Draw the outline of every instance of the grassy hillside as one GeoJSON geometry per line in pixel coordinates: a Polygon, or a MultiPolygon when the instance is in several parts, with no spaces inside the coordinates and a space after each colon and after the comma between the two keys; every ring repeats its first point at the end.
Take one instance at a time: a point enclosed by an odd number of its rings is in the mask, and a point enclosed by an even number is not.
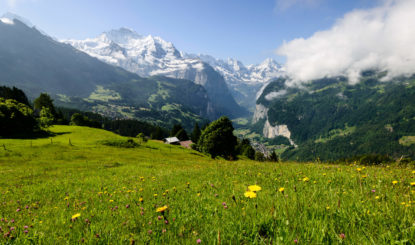
{"type": "Polygon", "coordinates": [[[301,244],[341,243],[352,244],[411,244],[415,243],[414,208],[415,187],[411,187],[415,177],[413,169],[392,166],[368,167],[337,165],[285,163],[264,163],[242,160],[234,162],[210,159],[194,151],[153,141],[135,148],[124,148],[105,146],[104,142],[120,142],[128,139],[103,130],[68,126],[55,126],[50,129],[57,135],[51,138],[28,140],[0,139],[0,244],[10,243],[21,244],[74,244],[83,242],[90,244],[168,243],[185,244],[222,244],[289,244],[297,241],[301,244]],[[262,188],[253,199],[248,198],[243,195],[248,187],[256,184],[262,188]],[[166,205],[167,209],[162,213],[156,210],[166,205]]]}

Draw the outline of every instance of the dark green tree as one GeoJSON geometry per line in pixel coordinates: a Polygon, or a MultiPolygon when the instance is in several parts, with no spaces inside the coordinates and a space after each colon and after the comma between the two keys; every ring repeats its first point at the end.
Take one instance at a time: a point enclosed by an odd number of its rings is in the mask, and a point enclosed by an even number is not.
{"type": "Polygon", "coordinates": [[[39,97],[34,100],[34,107],[35,111],[39,112],[39,114],[43,107],[48,108],[51,114],[56,118],[57,114],[57,113],[53,104],[53,101],[50,96],[46,93],[41,93],[39,97]]]}
{"type": "Polygon", "coordinates": [[[196,123],[193,130],[191,134],[191,138],[192,142],[197,143],[200,137],[201,133],[200,127],[199,127],[198,123],[196,123]]]}
{"type": "Polygon", "coordinates": [[[154,139],[160,140],[164,138],[164,134],[162,128],[158,126],[157,125],[154,131],[154,132],[151,133],[151,138],[154,139]]]}
{"type": "Polygon", "coordinates": [[[15,100],[20,103],[22,103],[28,106],[30,106],[30,104],[27,98],[27,97],[23,91],[15,87],[11,88],[4,86],[0,86],[0,97],[4,98],[5,99],[11,99],[15,100]]]}
{"type": "Polygon", "coordinates": [[[183,129],[182,129],[178,131],[175,136],[176,137],[181,141],[185,141],[190,139],[189,138],[186,131],[183,129]]]}
{"type": "Polygon", "coordinates": [[[179,131],[184,129],[183,128],[180,124],[175,124],[172,128],[170,132],[170,136],[174,137],[175,136],[176,136],[179,131]]]}
{"type": "Polygon", "coordinates": [[[28,106],[22,103],[17,102],[16,100],[0,98],[0,136],[5,137],[19,135],[26,135],[32,133],[39,128],[37,123],[33,115],[33,110],[28,106]]]}
{"type": "Polygon", "coordinates": [[[45,129],[49,127],[53,124],[54,120],[54,118],[49,108],[43,107],[40,112],[38,120],[39,124],[41,128],[45,129]]]}
{"type": "Polygon", "coordinates": [[[279,162],[279,158],[275,152],[276,151],[272,151],[271,155],[269,156],[269,160],[273,162],[279,162]]]}
{"type": "Polygon", "coordinates": [[[231,121],[226,117],[222,117],[217,120],[213,122],[204,130],[203,130],[200,138],[198,142],[198,149],[202,152],[210,154],[213,159],[217,156],[221,156],[227,159],[233,159],[235,156],[235,147],[237,144],[237,138],[233,134],[234,129],[231,121]]]}

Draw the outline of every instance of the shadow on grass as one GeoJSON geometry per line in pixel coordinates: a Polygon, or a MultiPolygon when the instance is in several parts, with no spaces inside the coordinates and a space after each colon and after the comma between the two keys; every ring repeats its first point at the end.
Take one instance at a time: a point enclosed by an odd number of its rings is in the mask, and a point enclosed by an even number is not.
{"type": "Polygon", "coordinates": [[[60,132],[56,133],[48,131],[34,131],[36,132],[25,133],[21,133],[10,136],[4,136],[0,137],[0,139],[37,139],[48,138],[66,134],[68,134],[71,132],[60,132]]]}

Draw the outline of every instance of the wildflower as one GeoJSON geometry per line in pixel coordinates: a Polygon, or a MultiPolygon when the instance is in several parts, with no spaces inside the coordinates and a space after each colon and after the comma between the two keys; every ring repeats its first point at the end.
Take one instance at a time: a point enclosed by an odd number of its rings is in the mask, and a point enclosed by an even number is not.
{"type": "Polygon", "coordinates": [[[152,230],[148,230],[148,234],[152,234],[152,230]]]}
{"type": "Polygon", "coordinates": [[[256,196],[257,196],[255,192],[251,191],[246,191],[244,194],[245,197],[250,198],[256,198],[256,196]]]}
{"type": "Polygon", "coordinates": [[[379,199],[381,197],[377,196],[376,195],[375,199],[379,199]]]}
{"type": "Polygon", "coordinates": [[[169,223],[167,219],[165,220],[165,224],[168,224],[169,223]]]}
{"type": "Polygon", "coordinates": [[[143,198],[141,196],[139,199],[139,202],[143,202],[143,198]]]}
{"type": "Polygon", "coordinates": [[[361,168],[357,168],[358,173],[359,172],[363,170],[361,168]]]}
{"type": "Polygon", "coordinates": [[[298,243],[298,239],[296,239],[295,238],[294,243],[298,243]]]}
{"type": "Polygon", "coordinates": [[[225,206],[227,205],[226,202],[223,202],[222,205],[225,206]]]}
{"type": "Polygon", "coordinates": [[[398,184],[398,181],[394,180],[395,181],[392,181],[393,186],[394,185],[398,184]]]}
{"type": "Polygon", "coordinates": [[[16,211],[16,212],[20,212],[21,210],[19,207],[16,211]]]}
{"type": "Polygon", "coordinates": [[[168,209],[168,206],[164,205],[166,206],[164,206],[157,208],[156,212],[161,212],[162,213],[168,209]]]}
{"type": "Polygon", "coordinates": [[[346,234],[342,233],[340,235],[339,233],[339,237],[342,239],[345,239],[345,235],[346,234]]]}
{"type": "Polygon", "coordinates": [[[252,186],[248,186],[248,190],[252,192],[256,192],[262,190],[262,188],[260,186],[256,185],[250,185],[252,186]]]}
{"type": "Polygon", "coordinates": [[[285,188],[284,187],[280,187],[279,190],[279,192],[284,193],[285,188]]]}
{"type": "Polygon", "coordinates": [[[415,182],[411,182],[410,184],[411,186],[415,186],[415,182]]]}
{"type": "Polygon", "coordinates": [[[374,193],[377,191],[374,189],[372,189],[371,192],[374,193]]]}
{"type": "Polygon", "coordinates": [[[81,214],[79,213],[75,214],[74,214],[71,219],[74,220],[81,216],[81,214]]]}
{"type": "Polygon", "coordinates": [[[109,200],[109,202],[114,202],[114,200],[109,200]]]}
{"type": "Polygon", "coordinates": [[[201,239],[197,239],[196,243],[197,241],[197,244],[199,244],[201,243],[201,239]]]}
{"type": "Polygon", "coordinates": [[[158,194],[154,194],[154,197],[157,198],[158,194]]]}
{"type": "Polygon", "coordinates": [[[304,182],[308,182],[310,179],[307,177],[306,177],[301,180],[304,182]]]}
{"type": "Polygon", "coordinates": [[[197,193],[197,196],[200,197],[201,193],[197,193]]]}
{"type": "Polygon", "coordinates": [[[326,210],[330,210],[330,206],[328,206],[327,205],[326,210]]]}
{"type": "Polygon", "coordinates": [[[127,210],[130,206],[128,203],[126,206],[127,210]]]}
{"type": "Polygon", "coordinates": [[[30,231],[27,230],[22,231],[26,234],[30,231]]]}
{"type": "Polygon", "coordinates": [[[166,229],[164,229],[163,228],[162,233],[165,233],[166,231],[166,229]]]}
{"type": "Polygon", "coordinates": [[[163,217],[162,216],[158,216],[158,220],[161,220],[163,217]]]}

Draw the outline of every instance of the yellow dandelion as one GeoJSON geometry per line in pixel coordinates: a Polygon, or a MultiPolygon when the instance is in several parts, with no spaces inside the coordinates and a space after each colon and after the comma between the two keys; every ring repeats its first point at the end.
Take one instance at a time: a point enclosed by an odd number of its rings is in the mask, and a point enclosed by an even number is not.
{"type": "Polygon", "coordinates": [[[248,190],[252,192],[256,192],[262,190],[262,188],[260,186],[256,185],[250,185],[249,187],[248,185],[248,190]]]}
{"type": "Polygon", "coordinates": [[[415,174],[415,170],[411,172],[413,173],[411,174],[415,174]]]}
{"type": "Polygon", "coordinates": [[[279,190],[279,192],[283,193],[285,189],[284,187],[280,187],[279,190]]]}
{"type": "Polygon", "coordinates": [[[326,210],[330,210],[330,206],[328,206],[327,205],[326,210]]]}
{"type": "Polygon", "coordinates": [[[308,182],[310,179],[307,177],[305,177],[301,180],[304,182],[308,182]]]}
{"type": "Polygon", "coordinates": [[[72,219],[75,219],[81,216],[81,214],[79,213],[75,214],[72,216],[72,219]]]}
{"type": "Polygon", "coordinates": [[[395,181],[392,181],[393,186],[394,185],[398,184],[398,181],[394,180],[395,181]]]}
{"type": "Polygon", "coordinates": [[[114,202],[114,200],[109,200],[109,202],[114,202]]]}
{"type": "Polygon", "coordinates": [[[139,202],[143,202],[143,198],[141,196],[139,199],[139,202]]]}
{"type": "Polygon", "coordinates": [[[156,209],[156,212],[163,212],[167,210],[168,208],[168,206],[166,205],[161,207],[160,207],[156,209]]]}
{"type": "Polygon", "coordinates": [[[401,202],[401,205],[405,205],[406,203],[405,202],[401,202]]]}
{"type": "Polygon", "coordinates": [[[159,194],[156,194],[152,195],[156,198],[158,195],[159,194]]]}
{"type": "Polygon", "coordinates": [[[68,200],[69,198],[67,195],[64,199],[64,200],[68,200]]]}
{"type": "Polygon", "coordinates": [[[257,194],[255,192],[251,191],[246,191],[244,194],[245,197],[250,198],[256,198],[257,194]]]}
{"type": "Polygon", "coordinates": [[[375,199],[379,199],[381,197],[377,196],[376,195],[375,199]]]}
{"type": "Polygon", "coordinates": [[[411,182],[410,184],[411,186],[415,186],[415,182],[411,182]]]}
{"type": "Polygon", "coordinates": [[[200,197],[201,193],[197,193],[197,196],[200,197]]]}

